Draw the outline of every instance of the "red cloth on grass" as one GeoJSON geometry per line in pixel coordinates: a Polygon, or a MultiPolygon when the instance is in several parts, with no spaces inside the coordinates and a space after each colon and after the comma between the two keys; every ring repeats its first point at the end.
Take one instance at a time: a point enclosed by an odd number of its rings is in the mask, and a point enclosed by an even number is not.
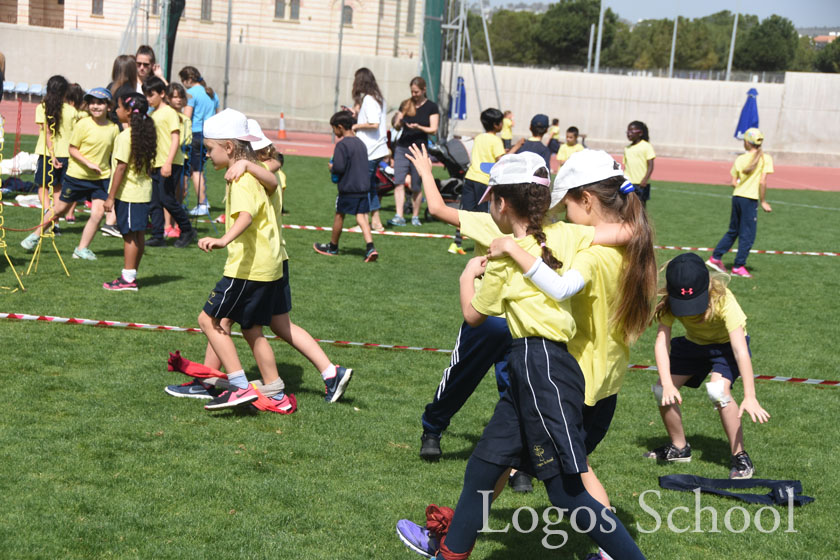
{"type": "Polygon", "coordinates": [[[175,371],[183,373],[189,376],[201,379],[216,377],[227,379],[227,375],[219,371],[199,363],[194,362],[185,358],[180,355],[180,351],[176,351],[174,354],[170,352],[168,362],[168,371],[175,371]]]}

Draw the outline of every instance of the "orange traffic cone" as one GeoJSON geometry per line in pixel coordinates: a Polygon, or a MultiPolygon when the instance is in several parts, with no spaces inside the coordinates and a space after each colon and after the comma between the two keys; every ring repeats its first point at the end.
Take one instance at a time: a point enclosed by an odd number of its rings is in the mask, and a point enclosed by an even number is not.
{"type": "Polygon", "coordinates": [[[285,127],[284,115],[281,111],[280,119],[279,120],[278,139],[285,140],[287,137],[285,127]]]}

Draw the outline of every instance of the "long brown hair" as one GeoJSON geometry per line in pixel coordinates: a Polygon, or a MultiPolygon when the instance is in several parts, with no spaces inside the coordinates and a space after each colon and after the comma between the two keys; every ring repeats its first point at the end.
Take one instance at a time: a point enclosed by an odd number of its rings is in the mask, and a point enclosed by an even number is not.
{"type": "Polygon", "coordinates": [[[122,104],[122,107],[130,113],[129,121],[130,127],[131,146],[130,163],[137,174],[148,174],[152,167],[154,157],[156,150],[157,139],[154,123],[148,113],[149,106],[146,97],[138,93],[134,92],[118,98],[118,103],[122,104]]]}
{"type": "MultiPolygon", "coordinates": [[[[550,205],[550,190],[544,186],[534,183],[525,184],[495,185],[491,189],[495,197],[503,198],[511,207],[516,215],[528,220],[526,231],[527,235],[532,235],[541,246],[541,255],[543,262],[555,271],[562,267],[562,262],[554,256],[553,252],[546,246],[546,237],[542,227],[545,217],[550,205]]],[[[545,169],[539,169],[534,172],[534,176],[547,178],[547,173],[545,169]]]]}
{"type": "Polygon", "coordinates": [[[115,58],[112,69],[112,75],[111,94],[115,97],[118,89],[124,85],[128,84],[135,88],[137,83],[138,77],[135,57],[132,55],[120,55],[115,58]]]}
{"type": "Polygon", "coordinates": [[[569,190],[566,196],[578,202],[583,199],[584,191],[598,199],[601,207],[610,219],[628,225],[632,232],[632,237],[625,249],[619,285],[619,298],[610,320],[625,332],[625,342],[632,343],[641,335],[650,323],[651,313],[656,296],[657,272],[653,241],[653,231],[644,206],[633,192],[623,193],[620,188],[625,181],[624,177],[615,177],[569,190]]]}
{"type": "Polygon", "coordinates": [[[213,89],[207,85],[197,68],[190,66],[184,66],[179,72],[179,77],[183,83],[183,81],[190,81],[202,85],[206,93],[211,100],[214,98],[215,93],[213,89]]]}
{"type": "Polygon", "coordinates": [[[374,75],[368,68],[363,67],[358,69],[355,73],[352,89],[352,96],[356,104],[361,105],[365,95],[369,95],[373,97],[379,105],[384,107],[384,99],[381,92],[374,75]]]}
{"type": "Polygon", "coordinates": [[[47,89],[46,94],[42,102],[45,112],[45,128],[52,128],[52,135],[59,135],[62,119],[62,112],[66,94],[69,87],[68,81],[62,75],[56,75],[49,78],[47,85],[47,89]]]}

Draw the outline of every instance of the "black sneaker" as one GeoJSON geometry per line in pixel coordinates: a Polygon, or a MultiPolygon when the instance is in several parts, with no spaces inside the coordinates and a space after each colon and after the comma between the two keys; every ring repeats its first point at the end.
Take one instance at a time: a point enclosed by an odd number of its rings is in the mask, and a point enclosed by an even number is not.
{"type": "Polygon", "coordinates": [[[657,461],[674,462],[691,462],[691,450],[690,445],[687,441],[684,448],[680,449],[671,443],[661,447],[652,450],[644,454],[644,458],[656,459],[657,461]]]}
{"type": "Polygon", "coordinates": [[[425,460],[430,461],[436,461],[440,459],[442,453],[440,446],[440,435],[427,432],[424,431],[421,437],[421,442],[420,457],[425,460]]]}
{"type": "Polygon", "coordinates": [[[731,468],[729,478],[737,480],[752,478],[755,472],[754,466],[749,456],[746,451],[743,451],[731,457],[731,468]]]}
{"type": "Polygon", "coordinates": [[[168,246],[165,239],[163,238],[152,237],[152,238],[145,240],[145,247],[166,247],[168,246]]]}
{"type": "Polygon", "coordinates": [[[329,403],[333,403],[339,400],[344,393],[353,373],[352,369],[340,366],[336,366],[336,376],[326,382],[325,401],[329,403]]]}
{"type": "Polygon", "coordinates": [[[533,486],[529,475],[521,471],[517,471],[510,475],[508,482],[509,485],[514,492],[521,493],[529,493],[533,491],[533,486]]]}
{"type": "Polygon", "coordinates": [[[197,237],[197,233],[195,229],[190,230],[182,233],[174,243],[174,247],[179,248],[184,248],[188,246],[194,242],[197,237]]]}
{"type": "Polygon", "coordinates": [[[313,243],[313,249],[318,253],[324,255],[333,256],[338,255],[338,248],[333,246],[329,243],[313,243]]]}

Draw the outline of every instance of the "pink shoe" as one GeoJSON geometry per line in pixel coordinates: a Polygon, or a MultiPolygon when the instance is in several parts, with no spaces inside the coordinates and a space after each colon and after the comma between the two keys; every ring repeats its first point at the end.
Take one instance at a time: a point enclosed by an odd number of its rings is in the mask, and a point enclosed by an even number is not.
{"type": "Polygon", "coordinates": [[[235,388],[224,392],[205,405],[205,410],[216,410],[241,406],[254,402],[259,398],[259,394],[250,383],[247,388],[243,389],[235,388]]]}
{"type": "Polygon", "coordinates": [[[754,278],[747,270],[743,265],[739,267],[734,267],[731,272],[732,276],[737,276],[745,278],[754,278]]]}
{"type": "Polygon", "coordinates": [[[712,256],[706,261],[706,265],[715,270],[725,274],[729,272],[727,270],[721,259],[717,259],[712,256]]]}
{"type": "Polygon", "coordinates": [[[178,226],[174,227],[165,229],[164,236],[166,238],[176,238],[180,237],[181,232],[178,226]]]}

